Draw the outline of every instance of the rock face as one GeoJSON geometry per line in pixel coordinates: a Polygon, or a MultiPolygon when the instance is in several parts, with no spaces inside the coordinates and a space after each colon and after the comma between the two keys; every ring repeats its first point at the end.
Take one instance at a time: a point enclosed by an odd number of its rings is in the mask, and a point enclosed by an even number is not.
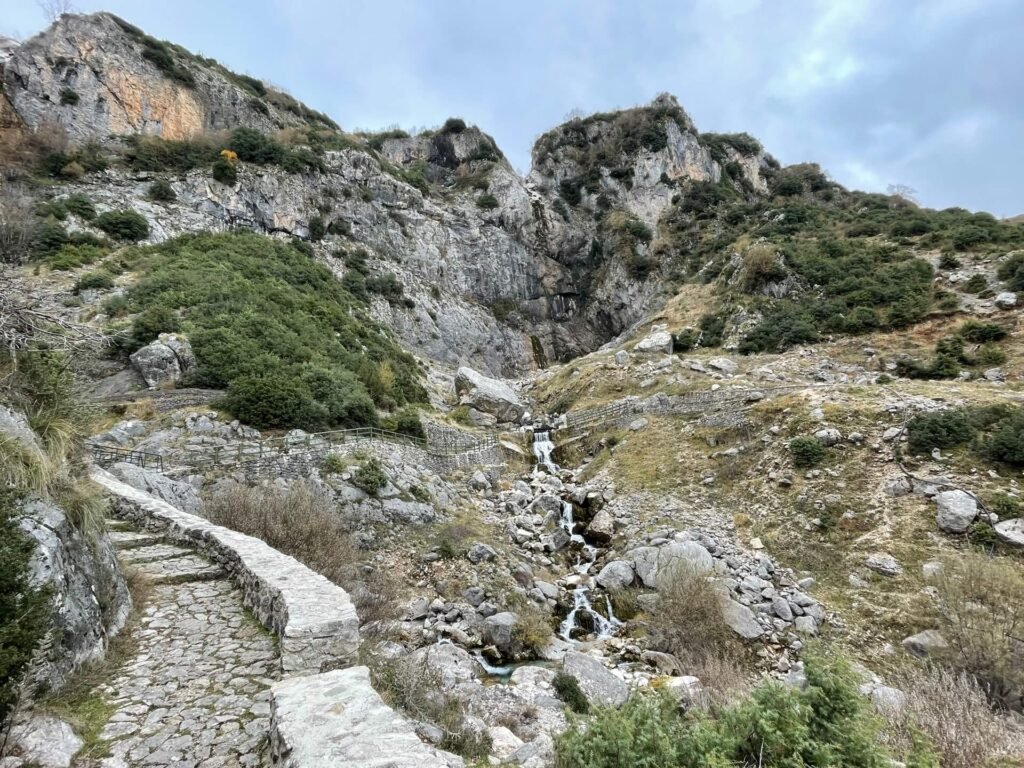
{"type": "Polygon", "coordinates": [[[160,334],[157,340],[141,348],[130,356],[131,362],[150,388],[177,383],[183,374],[196,367],[196,360],[190,344],[187,338],[174,334],[160,334]]]}
{"type": "Polygon", "coordinates": [[[88,15],[65,14],[51,27],[15,48],[4,69],[4,89],[20,117],[32,130],[49,121],[57,121],[73,141],[85,141],[120,134],[145,133],[181,140],[207,131],[249,127],[265,131],[303,123],[299,117],[258,96],[220,68],[175,50],[168,52],[170,73],[155,63],[154,45],[147,45],[142,32],[107,13],[88,15]],[[64,95],[73,92],[77,98],[64,95]]]}
{"type": "Polygon", "coordinates": [[[109,472],[123,482],[160,499],[175,507],[191,514],[201,514],[203,506],[197,488],[187,483],[173,480],[164,474],[142,468],[135,465],[121,462],[109,467],[109,472]]]}
{"type": "Polygon", "coordinates": [[[479,411],[491,414],[500,422],[517,422],[525,411],[525,407],[513,390],[501,381],[487,377],[468,367],[463,367],[458,370],[455,381],[456,392],[462,404],[469,405],[479,411]]]}
{"type": "Polygon", "coordinates": [[[74,732],[70,725],[52,715],[33,715],[28,721],[14,727],[11,736],[13,743],[18,745],[22,757],[26,763],[41,768],[69,768],[75,755],[84,743],[74,732]]]}
{"type": "Polygon", "coordinates": [[[940,529],[948,533],[965,533],[977,516],[977,501],[969,494],[960,490],[952,490],[940,493],[935,496],[935,501],[937,506],[936,521],[940,529]]]}

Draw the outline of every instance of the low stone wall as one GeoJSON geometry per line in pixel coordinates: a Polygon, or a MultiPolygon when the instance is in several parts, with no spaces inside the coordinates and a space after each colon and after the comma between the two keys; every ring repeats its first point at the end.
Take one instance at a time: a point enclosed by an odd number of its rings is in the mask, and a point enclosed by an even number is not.
{"type": "Polygon", "coordinates": [[[272,686],[270,750],[273,764],[293,768],[451,768],[461,768],[465,764],[461,758],[434,748],[420,740],[410,722],[387,706],[371,686],[367,667],[353,667],[309,677],[284,680],[272,686]]]}
{"type": "Polygon", "coordinates": [[[179,510],[169,504],[118,480],[103,470],[95,469],[92,478],[111,493],[118,513],[141,528],[159,531],[171,539],[192,545],[223,566],[239,585],[246,605],[260,621],[280,638],[282,671],[286,675],[314,674],[324,669],[346,666],[355,660],[359,645],[358,618],[350,597],[344,590],[287,555],[276,550],[260,540],[214,524],[200,517],[179,510]]]}

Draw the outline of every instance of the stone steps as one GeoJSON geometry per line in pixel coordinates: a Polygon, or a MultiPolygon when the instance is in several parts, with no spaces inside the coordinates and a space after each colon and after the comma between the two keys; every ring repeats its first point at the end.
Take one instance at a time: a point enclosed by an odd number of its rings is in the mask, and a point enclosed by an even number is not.
{"type": "Polygon", "coordinates": [[[155,584],[178,584],[196,581],[207,581],[226,578],[226,574],[222,569],[194,553],[168,559],[158,560],[140,564],[140,570],[155,584]]]}
{"type": "Polygon", "coordinates": [[[192,550],[169,544],[160,543],[147,546],[128,549],[120,552],[119,558],[123,564],[137,565],[178,558],[191,554],[192,550]]]}
{"type": "Polygon", "coordinates": [[[124,520],[113,518],[109,518],[104,521],[106,530],[110,532],[120,532],[133,531],[135,530],[131,524],[124,520]]]}
{"type": "Polygon", "coordinates": [[[117,549],[122,551],[155,545],[163,542],[163,537],[157,534],[149,533],[144,533],[128,530],[110,532],[110,539],[117,549]]]}

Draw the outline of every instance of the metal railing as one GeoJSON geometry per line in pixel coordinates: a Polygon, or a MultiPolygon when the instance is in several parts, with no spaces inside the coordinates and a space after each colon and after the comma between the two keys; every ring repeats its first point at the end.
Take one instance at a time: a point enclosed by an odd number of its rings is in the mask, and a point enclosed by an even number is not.
{"type": "Polygon", "coordinates": [[[93,459],[99,466],[109,466],[110,464],[122,462],[132,464],[143,468],[154,469],[162,472],[164,468],[163,456],[157,454],[98,443],[86,443],[87,447],[90,451],[93,459]]]}

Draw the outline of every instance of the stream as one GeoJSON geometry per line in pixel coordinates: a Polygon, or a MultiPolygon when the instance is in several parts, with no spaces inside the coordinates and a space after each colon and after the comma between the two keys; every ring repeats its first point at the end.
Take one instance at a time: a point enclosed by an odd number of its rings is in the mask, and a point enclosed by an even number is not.
{"type": "MultiPolygon", "coordinates": [[[[572,634],[574,630],[581,629],[590,634],[590,628],[580,625],[579,618],[586,616],[598,640],[609,639],[622,623],[615,617],[609,597],[605,596],[606,615],[602,615],[592,604],[588,595],[592,579],[588,574],[598,555],[598,549],[586,541],[576,530],[572,502],[563,499],[559,525],[569,536],[569,547],[578,550],[574,571],[582,577],[572,592],[573,606],[559,627],[559,636],[566,641],[573,641],[572,634]]],[[[553,461],[552,455],[555,447],[549,431],[538,431],[534,433],[533,452],[537,460],[536,474],[541,468],[549,474],[557,476],[562,469],[553,461]]]]}

